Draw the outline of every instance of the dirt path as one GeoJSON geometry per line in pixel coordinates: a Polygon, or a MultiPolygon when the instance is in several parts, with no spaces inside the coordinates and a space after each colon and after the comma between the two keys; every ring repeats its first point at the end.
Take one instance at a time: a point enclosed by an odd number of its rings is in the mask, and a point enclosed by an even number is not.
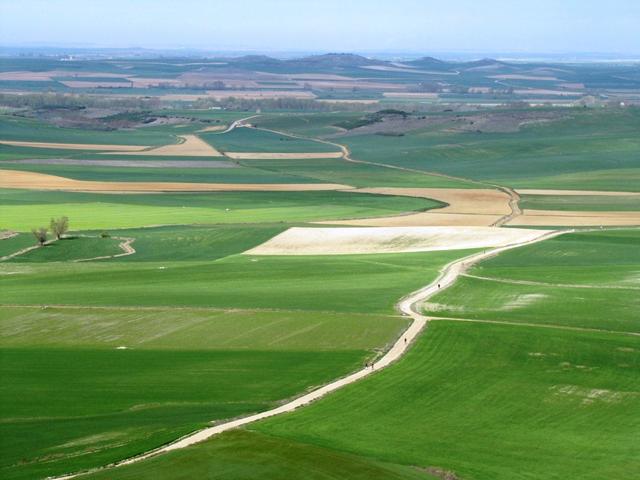
{"type": "Polygon", "coordinates": [[[57,241],[57,239],[47,240],[43,245],[33,245],[29,247],[26,247],[22,249],[7,255],[0,257],[0,262],[2,262],[18,256],[22,255],[31,251],[51,244],[57,241]]]}
{"type": "MultiPolygon", "coordinates": [[[[295,138],[314,141],[339,148],[342,153],[342,157],[345,161],[353,163],[369,165],[423,175],[434,176],[454,181],[474,184],[485,188],[489,187],[501,191],[509,196],[509,200],[510,212],[503,215],[496,220],[490,219],[490,226],[500,227],[513,220],[523,213],[519,206],[520,195],[512,188],[471,179],[449,175],[437,172],[428,171],[399,166],[376,162],[355,159],[351,156],[351,152],[347,145],[323,139],[311,137],[260,127],[256,129],[281,135],[285,135],[295,138]]],[[[456,223],[457,219],[453,219],[455,225],[462,225],[469,218],[462,218],[462,223],[456,223]]],[[[482,219],[482,223],[488,219],[482,219]]],[[[478,223],[473,223],[473,225],[478,225],[478,223]]]]}
{"type": "Polygon", "coordinates": [[[386,353],[371,365],[332,382],[270,410],[218,424],[188,435],[172,443],[137,456],[103,467],[84,472],[57,477],[51,480],[61,480],[73,478],[81,474],[137,463],[143,460],[199,443],[221,433],[267,418],[293,411],[374,373],[386,367],[401,358],[425,328],[430,318],[419,313],[418,305],[453,284],[459,276],[475,263],[511,249],[539,242],[570,231],[550,232],[541,237],[473,254],[450,263],[443,267],[439,276],[428,285],[402,298],[396,306],[397,310],[404,315],[411,317],[413,321],[386,353]]]}
{"type": "Polygon", "coordinates": [[[74,263],[92,261],[106,259],[110,259],[122,257],[131,255],[136,253],[136,250],[132,246],[132,244],[135,240],[135,238],[129,237],[112,237],[117,240],[121,240],[118,246],[123,252],[119,254],[102,256],[94,257],[90,258],[73,260],[74,263]]]}

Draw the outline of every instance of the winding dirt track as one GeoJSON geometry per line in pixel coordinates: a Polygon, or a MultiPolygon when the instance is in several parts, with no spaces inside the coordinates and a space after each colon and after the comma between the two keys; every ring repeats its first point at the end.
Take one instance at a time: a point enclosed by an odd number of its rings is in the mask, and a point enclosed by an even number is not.
{"type": "MultiPolygon", "coordinates": [[[[471,179],[449,175],[441,173],[381,163],[355,159],[351,157],[351,151],[346,145],[323,139],[310,137],[261,127],[257,129],[306,140],[310,140],[329,145],[339,148],[345,161],[352,163],[369,165],[423,175],[434,176],[449,180],[478,185],[484,189],[495,189],[509,196],[508,204],[511,211],[497,215],[482,215],[475,213],[471,215],[462,213],[448,214],[442,214],[442,217],[433,217],[428,214],[438,212],[436,211],[423,213],[420,217],[415,217],[409,220],[399,217],[390,217],[382,226],[458,225],[475,226],[491,226],[500,227],[520,216],[522,212],[519,206],[520,195],[512,188],[471,179]]],[[[245,126],[240,122],[235,127],[241,127],[245,126]]]]}
{"type": "Polygon", "coordinates": [[[388,366],[402,357],[427,325],[430,318],[419,313],[419,305],[440,291],[452,285],[460,275],[475,263],[511,249],[539,242],[572,231],[554,231],[534,239],[520,242],[471,255],[447,264],[436,279],[426,286],[412,293],[400,300],[396,307],[403,315],[410,316],[413,321],[387,352],[370,367],[366,367],[347,376],[332,382],[270,410],[218,424],[188,435],[170,444],[134,457],[100,468],[54,478],[53,480],[63,480],[73,478],[82,474],[136,463],[152,457],[188,447],[206,440],[221,433],[264,419],[293,411],[374,373],[388,366]]]}

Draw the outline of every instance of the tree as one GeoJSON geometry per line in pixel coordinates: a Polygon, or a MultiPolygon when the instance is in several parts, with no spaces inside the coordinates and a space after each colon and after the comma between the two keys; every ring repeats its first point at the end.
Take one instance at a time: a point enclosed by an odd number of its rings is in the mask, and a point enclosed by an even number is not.
{"type": "Polygon", "coordinates": [[[55,219],[52,218],[50,222],[50,228],[53,235],[59,240],[62,236],[64,234],[68,231],[69,223],[68,217],[65,216],[55,219]]]}
{"type": "Polygon", "coordinates": [[[47,235],[48,229],[45,227],[40,227],[36,229],[32,229],[32,233],[40,246],[44,245],[44,244],[47,240],[47,235]]]}

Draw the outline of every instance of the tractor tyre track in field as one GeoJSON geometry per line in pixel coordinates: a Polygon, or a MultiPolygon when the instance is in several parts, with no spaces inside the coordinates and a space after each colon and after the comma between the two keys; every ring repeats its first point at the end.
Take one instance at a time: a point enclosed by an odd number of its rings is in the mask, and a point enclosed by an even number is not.
{"type": "Polygon", "coordinates": [[[454,284],[458,277],[474,264],[508,250],[535,243],[573,231],[553,231],[536,238],[476,253],[451,262],[443,267],[438,277],[426,286],[404,297],[397,303],[396,308],[401,314],[412,318],[412,322],[389,349],[375,362],[345,377],[336,380],[281,405],[263,412],[223,422],[187,435],[171,443],[136,456],[105,466],[81,472],[54,477],[50,480],[64,480],[74,478],[80,475],[137,463],[146,459],[188,447],[206,440],[216,435],[268,418],[291,412],[322,398],[331,393],[371,375],[397,361],[403,356],[426,327],[431,318],[420,313],[420,305],[432,296],[454,284]]]}

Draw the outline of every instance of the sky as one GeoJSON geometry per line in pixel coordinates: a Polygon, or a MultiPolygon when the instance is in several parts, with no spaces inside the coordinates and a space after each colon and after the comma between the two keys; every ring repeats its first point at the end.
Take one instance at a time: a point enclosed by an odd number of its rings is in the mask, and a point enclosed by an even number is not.
{"type": "Polygon", "coordinates": [[[343,52],[428,52],[450,51],[580,53],[594,52],[632,54],[640,54],[640,0],[305,0],[0,0],[0,45],[9,46],[139,47],[152,48],[196,48],[220,51],[229,50],[343,52]]]}

